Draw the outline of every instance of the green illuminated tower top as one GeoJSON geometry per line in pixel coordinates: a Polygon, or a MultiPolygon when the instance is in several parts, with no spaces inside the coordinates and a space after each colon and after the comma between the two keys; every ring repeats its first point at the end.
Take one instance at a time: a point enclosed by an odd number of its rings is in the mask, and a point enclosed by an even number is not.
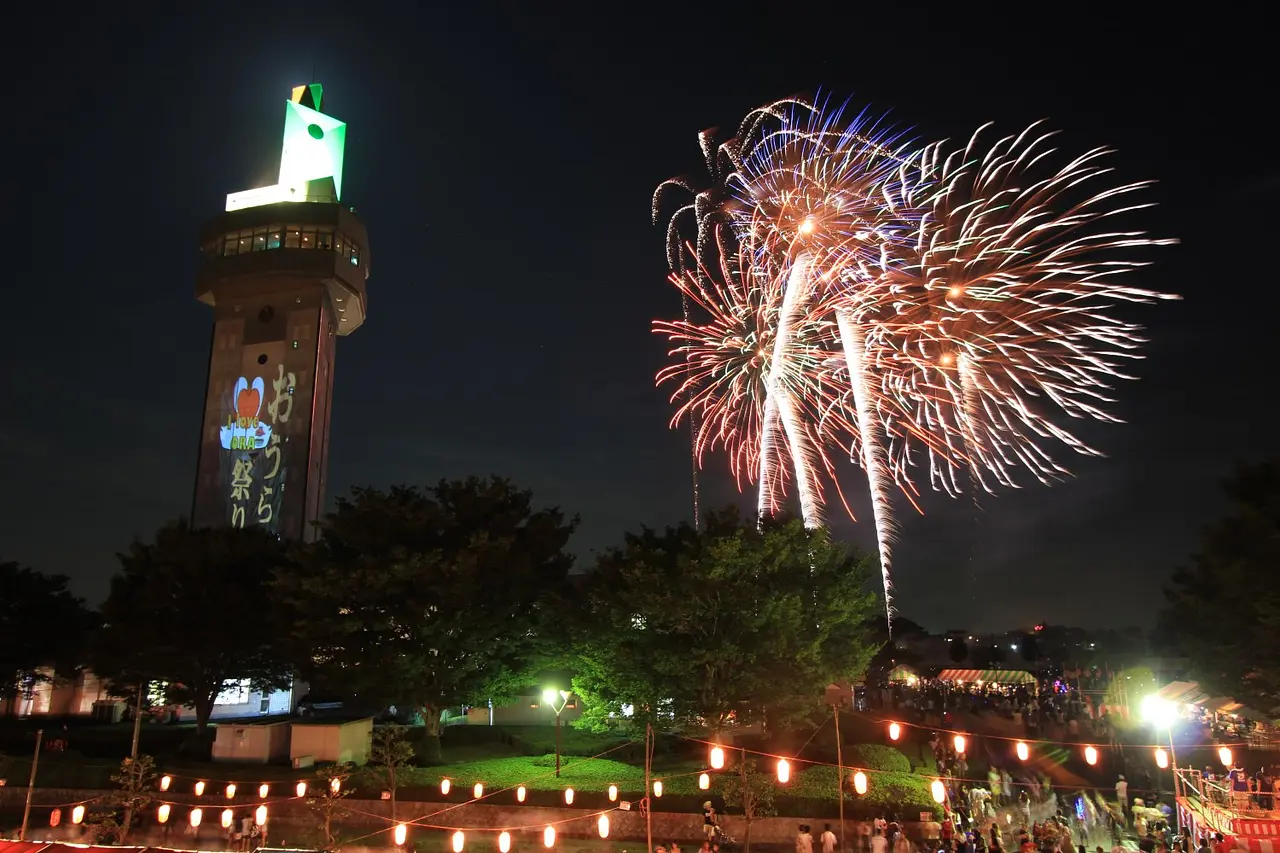
{"type": "Polygon", "coordinates": [[[316,82],[309,85],[294,87],[286,107],[279,180],[275,185],[227,195],[226,211],[230,211],[282,202],[317,202],[332,203],[340,201],[346,123],[320,112],[323,87],[316,82]]]}

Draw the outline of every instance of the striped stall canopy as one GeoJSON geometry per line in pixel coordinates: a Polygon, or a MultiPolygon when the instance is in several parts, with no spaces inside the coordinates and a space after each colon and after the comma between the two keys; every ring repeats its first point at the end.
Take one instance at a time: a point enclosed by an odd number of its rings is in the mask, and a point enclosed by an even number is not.
{"type": "Polygon", "coordinates": [[[983,670],[961,669],[945,669],[938,676],[938,680],[946,682],[980,683],[989,684],[1035,684],[1035,678],[1029,672],[1017,670],[983,670]]]}

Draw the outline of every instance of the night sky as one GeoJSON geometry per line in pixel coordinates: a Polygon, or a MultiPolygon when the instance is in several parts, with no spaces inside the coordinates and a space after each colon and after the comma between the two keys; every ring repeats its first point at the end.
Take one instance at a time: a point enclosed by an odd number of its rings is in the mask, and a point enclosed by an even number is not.
{"type": "MultiPolygon", "coordinates": [[[[987,19],[979,7],[952,4],[949,19],[909,13],[841,19],[830,4],[771,4],[754,17],[675,8],[513,11],[481,2],[386,15],[373,3],[271,10],[221,4],[205,13],[142,14],[118,3],[78,16],[44,3],[7,59],[20,154],[10,200],[13,258],[31,258],[28,273],[8,279],[5,333],[0,339],[0,557],[71,576],[78,593],[98,602],[128,540],[190,510],[212,312],[193,298],[200,222],[221,212],[225,194],[274,181],[284,101],[291,86],[315,78],[325,85],[325,111],[349,123],[343,196],[370,228],[369,321],[338,344],[330,490],[497,472],[582,518],[578,564],[641,524],[662,526],[690,515],[687,433],[669,432],[667,394],[652,383],[667,349],[648,324],[680,309],[666,275],[662,230],[648,219],[655,184],[680,172],[701,178],[697,131],[733,127],[748,108],[785,95],[822,90],[890,110],[922,138],[963,137],[990,119],[1010,133],[1041,117],[1066,130],[1061,145],[1074,152],[1114,145],[1120,181],[1158,178],[1150,229],[1184,243],[1155,253],[1139,283],[1187,297],[1139,312],[1153,339],[1139,381],[1120,386],[1122,425],[1081,427],[1109,459],[1062,458],[1078,477],[1050,489],[1037,485],[974,502],[929,498],[923,518],[904,505],[896,571],[900,611],[932,628],[998,629],[1041,620],[1096,626],[1147,623],[1160,602],[1159,584],[1194,548],[1200,527],[1223,509],[1217,484],[1238,460],[1262,459],[1274,445],[1277,282],[1271,265],[1280,177],[1271,125],[1273,50],[1244,21],[1094,19],[1063,6],[1055,19],[987,19]]],[[[720,456],[703,473],[704,505],[737,497],[720,456]]],[[[847,464],[843,483],[864,521],[861,471],[847,464]]],[[[869,524],[835,523],[838,534],[870,548],[869,524]]]]}

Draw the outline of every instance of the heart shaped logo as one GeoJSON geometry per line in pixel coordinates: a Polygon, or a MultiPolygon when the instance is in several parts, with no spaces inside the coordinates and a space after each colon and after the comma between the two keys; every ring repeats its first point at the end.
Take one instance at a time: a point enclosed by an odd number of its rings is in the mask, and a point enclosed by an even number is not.
{"type": "Polygon", "coordinates": [[[251,419],[256,417],[261,403],[261,395],[259,390],[255,387],[240,390],[237,396],[236,405],[238,418],[251,419]]]}

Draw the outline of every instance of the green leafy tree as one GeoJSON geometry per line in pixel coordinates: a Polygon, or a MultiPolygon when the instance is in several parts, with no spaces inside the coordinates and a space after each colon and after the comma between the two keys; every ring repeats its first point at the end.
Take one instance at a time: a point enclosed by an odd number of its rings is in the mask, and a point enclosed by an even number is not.
{"type": "Polygon", "coordinates": [[[1189,658],[1196,677],[1211,694],[1231,696],[1265,714],[1280,705],[1280,585],[1273,579],[1280,562],[1280,463],[1273,461],[1239,468],[1224,486],[1230,507],[1226,515],[1205,529],[1199,550],[1189,565],[1178,569],[1165,589],[1167,605],[1160,618],[1160,633],[1165,642],[1189,658]]]}
{"type": "Polygon", "coordinates": [[[774,521],[761,528],[730,510],[710,515],[703,531],[686,526],[628,536],[624,546],[602,555],[587,595],[589,615],[581,632],[581,666],[573,686],[586,705],[585,726],[593,728],[631,713],[664,726],[700,726],[714,731],[760,719],[780,729],[818,710],[829,683],[856,679],[865,671],[874,649],[865,625],[878,603],[869,587],[874,565],[831,540],[825,531],[807,531],[799,520],[774,521]]]}
{"type": "Polygon", "coordinates": [[[115,786],[102,802],[106,808],[91,815],[87,822],[92,837],[99,843],[124,844],[135,825],[140,823],[145,812],[155,801],[156,776],[154,759],[148,755],[143,754],[136,757],[126,757],[110,778],[115,786]]]}
{"type": "Polygon", "coordinates": [[[278,588],[295,609],[296,642],[310,657],[304,669],[312,683],[381,706],[406,703],[420,715],[426,727],[428,760],[438,756],[441,712],[450,706],[508,700],[532,679],[534,670],[546,659],[548,605],[559,594],[573,560],[564,550],[574,525],[557,509],[534,509],[531,494],[499,478],[443,481],[433,488],[356,489],[320,522],[320,539],[300,552],[291,569],[281,574],[278,588]]]}
{"type": "Polygon", "coordinates": [[[316,821],[315,828],[325,850],[332,850],[338,846],[337,822],[349,812],[344,802],[352,793],[348,784],[355,770],[352,763],[340,763],[316,769],[315,779],[308,787],[306,803],[316,821]]]}
{"type": "Polygon", "coordinates": [[[287,623],[272,593],[271,578],[284,559],[284,548],[275,536],[261,528],[193,528],[183,519],[160,528],[152,543],[134,541],[127,553],[119,555],[121,570],[112,580],[110,592],[102,608],[103,626],[93,643],[90,659],[94,672],[112,682],[113,690],[128,696],[140,683],[164,682],[167,701],[195,708],[198,733],[203,741],[217,695],[247,679],[258,690],[288,686],[292,672],[283,641],[287,623]]]}
{"type": "Polygon", "coordinates": [[[774,799],[776,788],[774,775],[761,771],[755,758],[746,758],[739,761],[738,772],[734,774],[726,774],[723,779],[725,804],[741,812],[744,822],[742,845],[744,853],[749,853],[751,842],[751,826],[756,819],[776,814],[774,799]]]}
{"type": "Polygon", "coordinates": [[[402,770],[410,764],[415,754],[413,747],[407,738],[408,728],[401,725],[382,725],[373,730],[370,748],[368,773],[385,790],[390,793],[390,808],[392,821],[396,820],[397,804],[397,788],[403,776],[402,770]]]}
{"type": "Polygon", "coordinates": [[[60,676],[70,676],[83,661],[86,632],[91,626],[91,615],[82,602],[67,589],[68,577],[60,575],[46,575],[13,562],[0,562],[0,669],[0,699],[6,700],[8,715],[14,715],[19,696],[34,690],[37,684],[51,682],[60,676]]]}

